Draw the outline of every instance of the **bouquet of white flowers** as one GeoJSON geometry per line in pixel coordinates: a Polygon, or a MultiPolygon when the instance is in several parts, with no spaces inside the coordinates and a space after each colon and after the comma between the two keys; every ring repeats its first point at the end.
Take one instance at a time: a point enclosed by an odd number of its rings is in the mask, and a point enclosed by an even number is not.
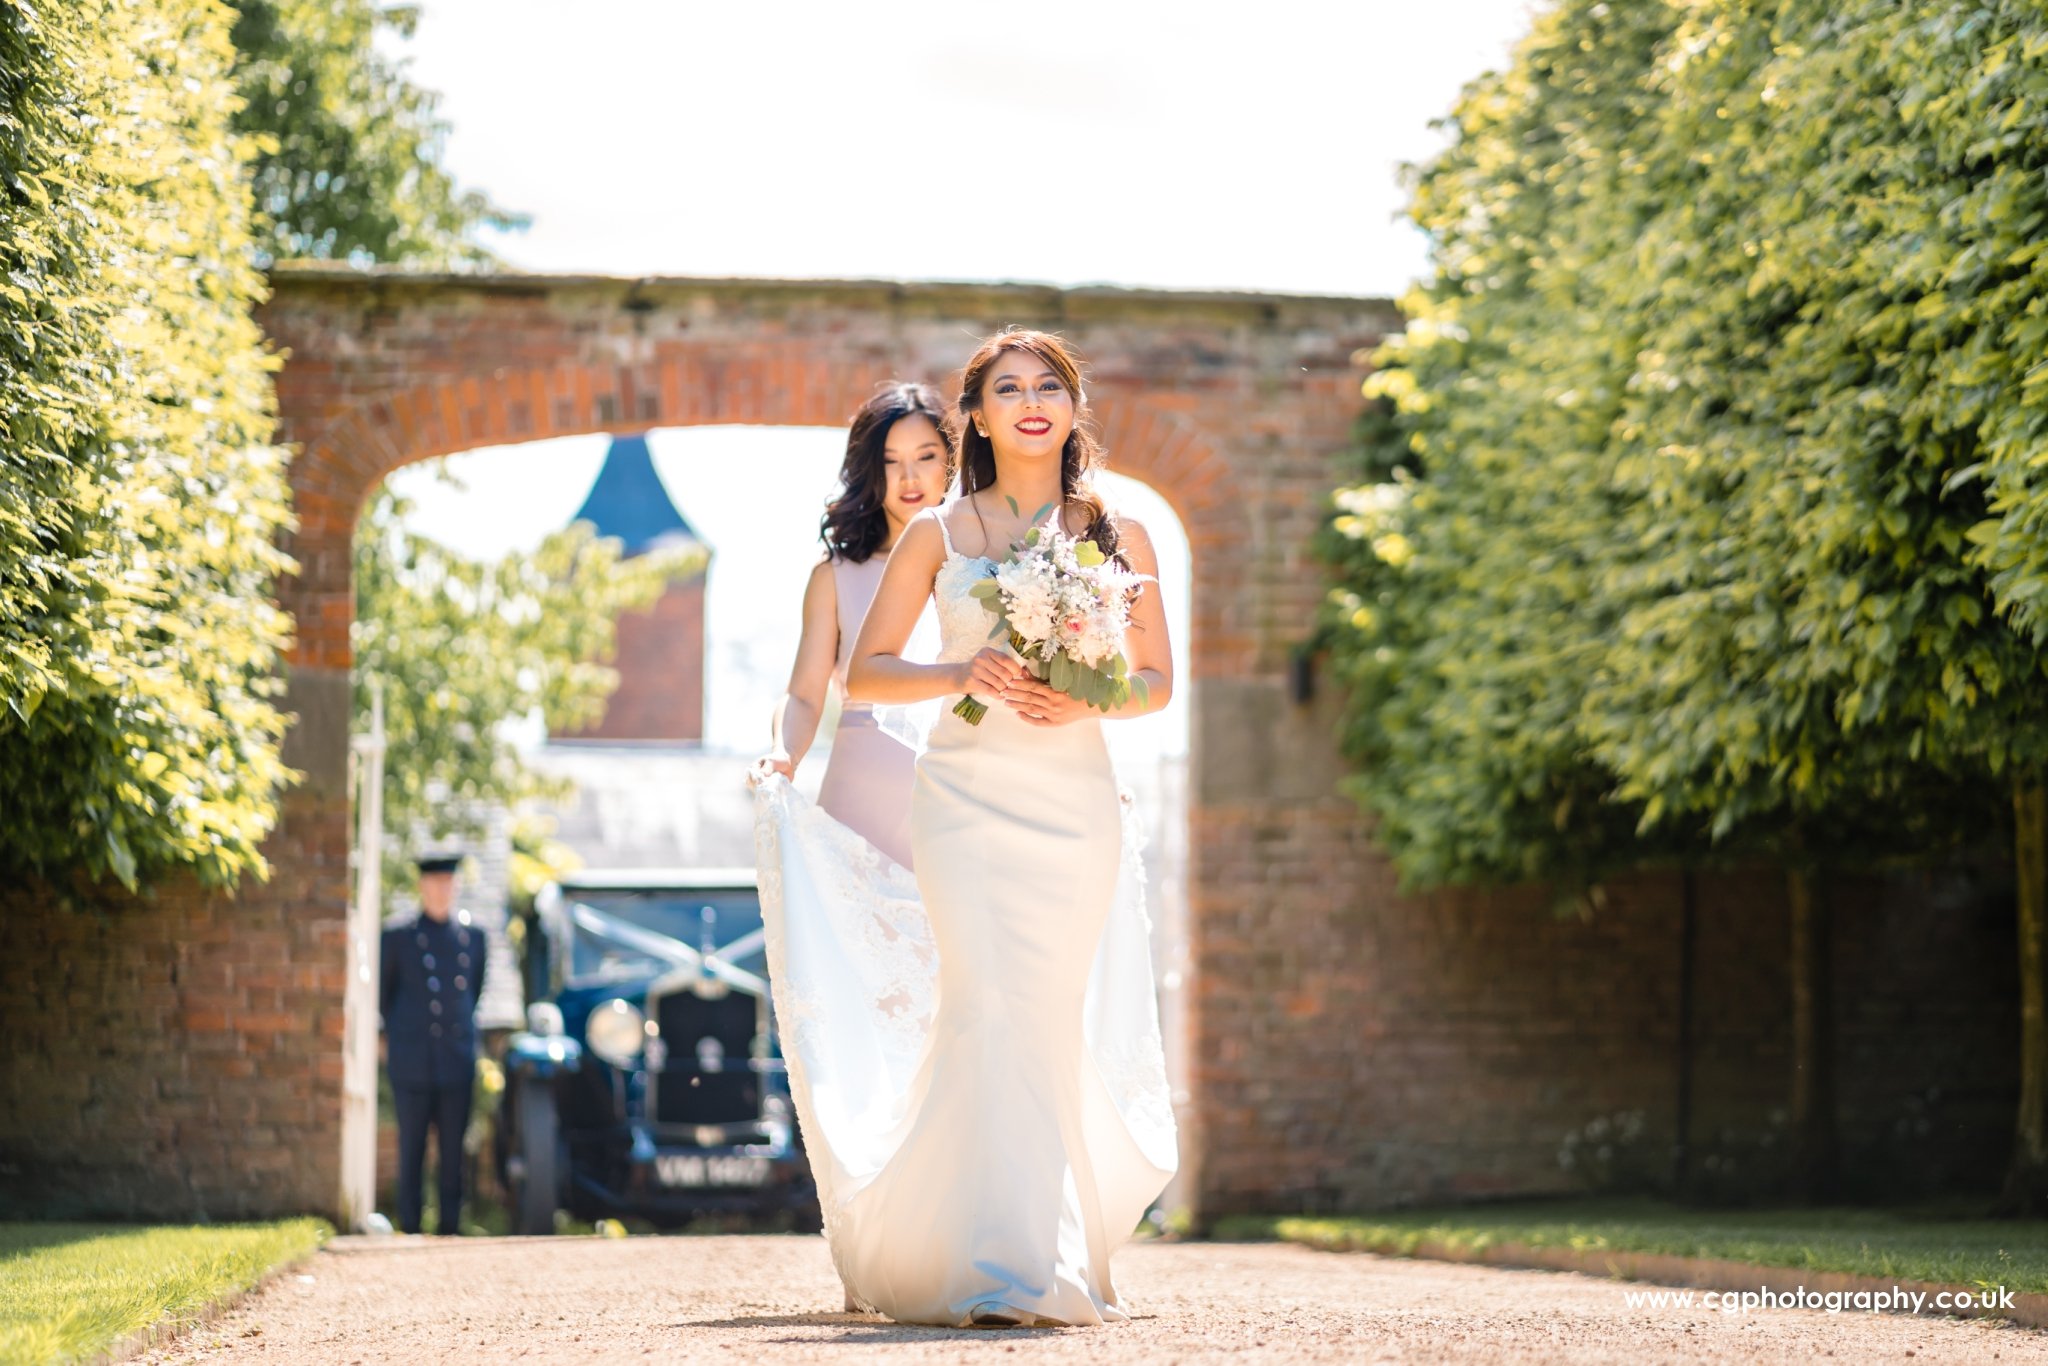
{"type": "MultiPolygon", "coordinates": [[[[1129,674],[1122,648],[1132,601],[1148,576],[1129,571],[1106,556],[1095,542],[1070,536],[1056,525],[1034,526],[989,576],[969,590],[995,618],[991,640],[1005,637],[1035,678],[1105,713],[1135,695],[1144,704],[1150,697],[1144,679],[1129,674]]],[[[969,694],[954,705],[953,712],[978,726],[989,707],[969,694]]],[[[1034,521],[1051,511],[1049,504],[1034,521]]]]}

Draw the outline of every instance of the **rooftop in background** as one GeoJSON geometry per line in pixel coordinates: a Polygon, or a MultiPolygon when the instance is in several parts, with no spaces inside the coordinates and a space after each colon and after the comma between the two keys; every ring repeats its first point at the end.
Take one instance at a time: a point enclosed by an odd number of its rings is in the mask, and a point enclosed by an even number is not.
{"type": "Polygon", "coordinates": [[[591,522],[599,536],[619,538],[628,557],[659,547],[705,543],[676,506],[654,465],[645,435],[619,436],[612,440],[604,462],[584,502],[573,520],[591,522]]]}

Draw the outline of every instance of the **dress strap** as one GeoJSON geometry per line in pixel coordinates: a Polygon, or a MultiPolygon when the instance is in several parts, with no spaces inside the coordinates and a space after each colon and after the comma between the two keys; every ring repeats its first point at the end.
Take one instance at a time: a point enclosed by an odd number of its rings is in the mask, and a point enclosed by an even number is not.
{"type": "Polygon", "coordinates": [[[932,510],[934,520],[939,528],[946,551],[949,557],[955,554],[954,548],[948,531],[943,507],[932,510]]]}

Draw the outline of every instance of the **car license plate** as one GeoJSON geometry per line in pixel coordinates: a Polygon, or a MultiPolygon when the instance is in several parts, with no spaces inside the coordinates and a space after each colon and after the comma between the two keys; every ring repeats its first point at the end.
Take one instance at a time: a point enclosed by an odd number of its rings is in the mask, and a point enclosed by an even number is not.
{"type": "Polygon", "coordinates": [[[730,1154],[667,1153],[655,1155],[656,1180],[663,1186],[689,1188],[718,1187],[754,1187],[766,1184],[770,1173],[770,1162],[765,1157],[730,1154]]]}

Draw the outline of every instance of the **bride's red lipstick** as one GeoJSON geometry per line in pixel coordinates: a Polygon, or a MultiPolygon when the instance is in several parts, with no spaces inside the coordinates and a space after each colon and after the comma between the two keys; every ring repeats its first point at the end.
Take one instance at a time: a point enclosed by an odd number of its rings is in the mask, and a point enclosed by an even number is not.
{"type": "Polygon", "coordinates": [[[1050,431],[1052,425],[1048,420],[1041,418],[1028,418],[1016,424],[1016,429],[1024,434],[1034,436],[1046,434],[1050,431]]]}

